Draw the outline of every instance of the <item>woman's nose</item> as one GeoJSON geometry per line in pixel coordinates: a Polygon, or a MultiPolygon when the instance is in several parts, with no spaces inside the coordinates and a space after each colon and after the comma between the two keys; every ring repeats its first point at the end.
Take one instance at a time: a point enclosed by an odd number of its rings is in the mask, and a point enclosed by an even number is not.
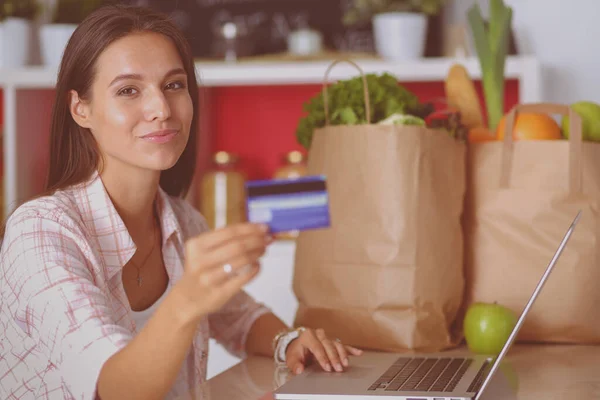
{"type": "Polygon", "coordinates": [[[168,101],[163,92],[158,90],[155,90],[148,94],[145,103],[145,115],[147,120],[151,121],[157,119],[162,120],[166,120],[171,116],[171,112],[170,107],[168,101]]]}

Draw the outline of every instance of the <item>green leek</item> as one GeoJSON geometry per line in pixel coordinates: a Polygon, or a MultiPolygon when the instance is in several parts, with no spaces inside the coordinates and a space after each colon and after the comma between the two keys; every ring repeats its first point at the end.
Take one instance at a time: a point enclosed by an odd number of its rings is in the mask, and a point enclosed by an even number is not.
{"type": "Polygon", "coordinates": [[[468,19],[473,36],[475,48],[477,53],[481,69],[483,90],[488,120],[488,129],[494,132],[504,113],[505,84],[504,73],[512,20],[512,9],[504,5],[503,0],[490,0],[490,14],[487,30],[478,3],[474,4],[468,11],[468,19]]]}

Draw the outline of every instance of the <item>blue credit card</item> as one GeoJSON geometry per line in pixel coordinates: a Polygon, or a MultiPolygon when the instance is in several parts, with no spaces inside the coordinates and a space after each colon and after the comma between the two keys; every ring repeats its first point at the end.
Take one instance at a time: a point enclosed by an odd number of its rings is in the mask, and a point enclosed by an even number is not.
{"type": "Polygon", "coordinates": [[[298,178],[248,181],[246,185],[247,216],[249,221],[255,223],[264,223],[268,225],[271,233],[308,230],[330,227],[329,201],[325,177],[321,176],[309,176],[298,178]]]}

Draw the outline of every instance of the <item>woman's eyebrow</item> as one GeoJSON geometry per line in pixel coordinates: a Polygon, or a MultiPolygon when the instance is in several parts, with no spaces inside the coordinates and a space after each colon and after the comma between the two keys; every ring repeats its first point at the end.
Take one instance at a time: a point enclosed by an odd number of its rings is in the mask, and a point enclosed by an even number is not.
{"type": "Polygon", "coordinates": [[[174,75],[178,75],[182,74],[187,75],[186,71],[183,68],[179,67],[171,70],[165,74],[165,79],[174,75]]]}
{"type": "MultiPolygon", "coordinates": [[[[130,73],[128,74],[121,74],[116,77],[110,82],[109,87],[120,81],[125,80],[143,80],[143,75],[134,73],[130,73]]],[[[187,75],[184,69],[180,67],[172,69],[165,74],[165,79],[174,75],[185,74],[187,75]]]]}

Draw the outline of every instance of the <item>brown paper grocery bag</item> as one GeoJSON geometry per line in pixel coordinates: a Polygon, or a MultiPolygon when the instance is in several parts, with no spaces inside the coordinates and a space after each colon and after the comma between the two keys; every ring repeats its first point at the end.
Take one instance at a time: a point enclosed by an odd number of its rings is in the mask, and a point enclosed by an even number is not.
{"type": "MultiPolygon", "coordinates": [[[[440,131],[417,126],[367,124],[350,126],[332,126],[327,123],[325,127],[315,130],[307,161],[308,173],[326,175],[332,225],[329,229],[302,232],[297,239],[293,288],[299,303],[295,324],[322,329],[331,337],[337,337],[345,343],[365,348],[390,351],[407,349],[434,350],[451,347],[461,339],[452,330],[452,324],[461,304],[463,293],[463,241],[461,221],[465,188],[465,144],[440,131]]],[[[367,82],[362,72],[367,120],[371,122],[367,82]]],[[[324,84],[324,95],[327,99],[327,88],[324,84]]],[[[337,61],[327,69],[326,76],[337,61]]],[[[328,115],[327,100],[324,112],[328,115]]]]}
{"type": "Polygon", "coordinates": [[[504,142],[490,142],[472,145],[468,151],[468,184],[465,219],[467,298],[467,305],[476,301],[502,303],[520,314],[556,250],[577,211],[582,210],[582,217],[553,272],[532,308],[518,337],[522,341],[563,342],[600,342],[600,336],[600,230],[598,210],[600,203],[600,143],[582,142],[581,118],[567,106],[551,104],[527,104],[514,107],[507,118],[504,142]],[[513,141],[512,134],[515,119],[518,112],[532,112],[567,115],[570,119],[570,140],[513,141]]]}

